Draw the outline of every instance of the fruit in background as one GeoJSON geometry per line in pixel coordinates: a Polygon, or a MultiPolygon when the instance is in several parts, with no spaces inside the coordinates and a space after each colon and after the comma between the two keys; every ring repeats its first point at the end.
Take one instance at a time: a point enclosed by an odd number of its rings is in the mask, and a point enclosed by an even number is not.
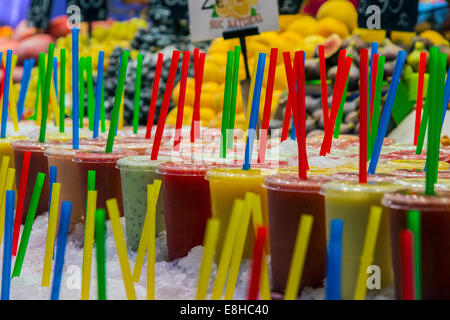
{"type": "Polygon", "coordinates": [[[347,26],[348,30],[353,31],[357,27],[357,23],[358,15],[357,11],[352,3],[346,0],[335,0],[331,1],[327,1],[323,4],[321,6],[318,11],[316,15],[318,19],[323,19],[329,17],[333,18],[342,22],[347,26]]]}
{"type": "Polygon", "coordinates": [[[303,36],[304,37],[317,34],[318,27],[318,23],[316,19],[313,17],[306,15],[300,15],[297,19],[290,23],[288,27],[287,26],[287,31],[292,31],[297,33],[303,36]]]}
{"type": "Polygon", "coordinates": [[[413,39],[416,35],[416,34],[417,33],[413,32],[392,31],[391,32],[391,38],[392,42],[397,43],[403,44],[403,45],[408,47],[411,46],[413,39]]]}
{"type": "Polygon", "coordinates": [[[304,50],[306,54],[306,58],[312,58],[314,55],[315,50],[317,46],[324,43],[326,39],[323,36],[319,35],[313,35],[306,37],[304,40],[304,44],[300,47],[297,49],[304,50]]]}
{"type": "Polygon", "coordinates": [[[382,30],[369,29],[355,28],[353,31],[353,35],[358,35],[363,41],[367,43],[376,42],[380,44],[386,39],[386,30],[380,29],[382,30]]]}
{"type": "Polygon", "coordinates": [[[70,30],[67,24],[67,16],[58,16],[50,21],[49,26],[46,32],[55,38],[63,37],[70,33],[71,33],[71,28],[70,30]]]}
{"type": "Polygon", "coordinates": [[[349,31],[346,25],[342,22],[334,18],[330,17],[326,17],[326,18],[319,20],[318,25],[318,31],[317,29],[318,34],[323,35],[321,36],[327,37],[333,34],[338,34],[341,38],[345,38],[349,35],[349,31]]]}
{"type": "Polygon", "coordinates": [[[39,58],[39,54],[42,52],[47,52],[49,44],[55,42],[52,36],[45,34],[38,34],[29,37],[25,39],[20,42],[16,49],[16,53],[18,57],[18,63],[22,63],[23,61],[31,58],[35,59],[35,63],[39,58]]]}
{"type": "Polygon", "coordinates": [[[0,27],[0,38],[10,38],[13,34],[14,31],[12,27],[8,26],[4,26],[0,27]]]}
{"type": "Polygon", "coordinates": [[[342,46],[342,41],[340,37],[336,34],[333,34],[325,40],[323,44],[324,46],[324,53],[327,65],[329,66],[333,66],[337,65],[339,53],[339,51],[342,46]]]}
{"type": "Polygon", "coordinates": [[[301,44],[304,40],[304,39],[300,34],[290,31],[286,31],[282,33],[281,32],[280,36],[285,39],[291,42],[296,45],[297,45],[301,44]]]}
{"type": "Polygon", "coordinates": [[[29,27],[26,20],[22,20],[16,27],[12,36],[12,39],[15,40],[20,41],[28,37],[37,33],[37,29],[33,27],[29,27]]]}
{"type": "Polygon", "coordinates": [[[449,42],[439,33],[433,30],[428,30],[423,32],[418,36],[430,40],[434,45],[438,46],[443,44],[449,46],[449,42]]]}
{"type": "Polygon", "coordinates": [[[407,63],[412,67],[415,72],[418,72],[420,60],[421,52],[426,52],[427,57],[428,59],[428,52],[425,47],[425,45],[423,42],[417,41],[414,46],[414,50],[407,56],[407,63]]]}
{"type": "Polygon", "coordinates": [[[279,23],[280,31],[282,32],[287,30],[288,25],[298,18],[298,15],[279,15],[279,23]]]}
{"type": "Polygon", "coordinates": [[[15,52],[16,49],[19,44],[19,42],[14,40],[10,40],[5,38],[0,38],[0,50],[1,52],[5,52],[10,49],[11,50],[12,50],[15,52]]]}

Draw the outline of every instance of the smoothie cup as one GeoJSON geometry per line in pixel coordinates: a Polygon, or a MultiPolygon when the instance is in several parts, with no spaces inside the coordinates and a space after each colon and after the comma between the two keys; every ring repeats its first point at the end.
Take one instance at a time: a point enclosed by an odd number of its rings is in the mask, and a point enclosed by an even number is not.
{"type": "MultiPolygon", "coordinates": [[[[48,163],[48,167],[55,166],[57,167],[57,181],[61,183],[60,200],[60,208],[63,201],[70,201],[72,204],[71,219],[69,227],[69,232],[73,231],[76,224],[83,222],[85,214],[82,203],[80,179],[77,164],[73,161],[77,150],[73,150],[71,145],[63,145],[59,146],[51,146],[46,149],[44,154],[47,156],[48,163]]],[[[100,147],[80,145],[80,150],[85,151],[101,151],[100,147]]]]}
{"type": "Polygon", "coordinates": [[[168,162],[160,165],[157,172],[161,174],[162,178],[164,213],[166,228],[168,253],[169,261],[186,256],[193,247],[203,244],[205,230],[207,221],[211,216],[211,204],[209,182],[205,178],[207,170],[216,167],[211,163],[187,164],[183,162],[168,162]]]}
{"type": "MultiPolygon", "coordinates": [[[[262,185],[265,177],[276,172],[272,169],[254,168],[248,170],[244,170],[234,167],[229,168],[220,168],[209,170],[206,175],[210,185],[211,200],[212,216],[218,218],[221,223],[218,239],[216,256],[220,257],[225,235],[234,203],[235,199],[244,199],[246,192],[251,192],[260,196],[261,200],[261,205],[264,225],[268,227],[267,191],[262,185]]],[[[250,222],[243,254],[243,258],[251,258],[253,250],[255,236],[252,223],[250,222]]],[[[270,246],[266,246],[268,250],[270,246]]]]}
{"type": "Polygon", "coordinates": [[[136,155],[135,152],[121,150],[117,148],[110,153],[104,153],[104,151],[76,151],[74,160],[76,163],[80,180],[80,187],[82,207],[82,212],[86,211],[88,171],[92,170],[96,171],[95,189],[98,191],[97,198],[97,208],[106,208],[106,200],[113,198],[117,199],[121,215],[123,215],[123,204],[121,188],[121,181],[119,169],[116,168],[116,162],[121,158],[128,156],[136,155]]]}
{"type": "MultiPolygon", "coordinates": [[[[381,206],[381,199],[385,193],[398,190],[400,187],[387,182],[378,182],[367,184],[360,184],[354,181],[338,181],[325,184],[322,189],[322,192],[325,196],[327,239],[329,239],[329,229],[331,220],[336,219],[342,219],[344,223],[342,246],[342,299],[353,299],[359,270],[361,256],[365,238],[367,225],[369,220],[370,212],[372,206],[381,206]]],[[[379,266],[381,273],[381,290],[392,283],[392,271],[389,229],[389,218],[386,209],[382,214],[377,237],[377,241],[372,264],[379,266]]]]}
{"type": "MultiPolygon", "coordinates": [[[[3,156],[7,156],[10,158],[9,163],[9,168],[15,168],[14,155],[14,153],[11,144],[12,142],[27,139],[26,137],[16,136],[14,137],[7,137],[3,139],[0,139],[0,161],[2,160],[3,156]]],[[[14,181],[14,189],[16,192],[16,184],[14,181]]]]}
{"type": "Polygon", "coordinates": [[[265,178],[264,186],[268,192],[269,231],[270,235],[272,286],[272,290],[279,293],[284,293],[289,273],[293,251],[295,246],[301,214],[308,214],[314,217],[307,253],[300,286],[299,295],[304,287],[320,288],[325,277],[327,252],[326,245],[325,208],[324,197],[320,192],[322,185],[330,179],[325,176],[311,176],[306,180],[300,180],[297,174],[277,174],[265,178]]]}
{"type": "MultiPolygon", "coordinates": [[[[122,158],[117,161],[117,168],[120,169],[120,175],[122,183],[122,194],[123,198],[126,229],[127,244],[133,251],[137,251],[140,242],[142,230],[147,212],[147,185],[152,184],[155,179],[161,179],[161,176],[156,172],[158,165],[172,159],[159,156],[158,160],[150,160],[150,156],[128,156],[122,158]]],[[[161,188],[158,199],[156,209],[156,221],[155,225],[156,235],[165,229],[162,200],[163,194],[163,188],[161,188]]]]}
{"type": "Polygon", "coordinates": [[[24,155],[25,150],[30,152],[30,165],[29,167],[27,185],[25,194],[22,223],[24,223],[28,212],[28,208],[30,203],[34,186],[38,172],[46,174],[36,213],[37,216],[49,210],[48,209],[49,189],[48,164],[46,156],[44,154],[45,149],[47,148],[48,144],[39,142],[35,140],[20,140],[14,141],[11,145],[14,153],[14,160],[16,171],[15,177],[17,186],[19,185],[24,155]]]}
{"type": "Polygon", "coordinates": [[[414,193],[407,191],[386,194],[383,199],[383,204],[387,209],[389,214],[390,222],[392,257],[395,279],[395,288],[397,300],[402,298],[402,282],[401,249],[400,234],[401,230],[407,229],[407,214],[408,210],[419,210],[421,213],[421,267],[422,299],[428,300],[429,299],[433,300],[450,299],[450,275],[448,271],[450,268],[450,259],[448,254],[450,243],[450,197],[449,191],[443,192],[437,192],[437,196],[429,196],[418,193],[414,193]]]}

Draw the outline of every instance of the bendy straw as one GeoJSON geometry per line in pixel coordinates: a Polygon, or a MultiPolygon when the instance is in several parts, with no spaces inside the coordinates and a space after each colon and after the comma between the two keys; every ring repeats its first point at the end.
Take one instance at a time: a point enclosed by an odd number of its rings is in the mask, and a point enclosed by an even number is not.
{"type": "Polygon", "coordinates": [[[65,253],[71,214],[72,207],[72,203],[67,201],[63,201],[61,208],[61,214],[60,225],[58,231],[56,253],[54,272],[54,274],[51,292],[51,300],[59,300],[61,283],[64,263],[65,257],[65,253]]]}
{"type": "Polygon", "coordinates": [[[207,223],[206,228],[204,242],[204,248],[200,268],[198,279],[197,289],[196,296],[196,300],[205,300],[207,295],[209,279],[216,249],[217,240],[220,227],[220,223],[219,219],[215,218],[210,218],[207,223]]]}
{"type": "Polygon", "coordinates": [[[402,50],[399,52],[397,60],[395,65],[394,72],[387,96],[385,105],[383,109],[375,143],[373,150],[369,167],[369,174],[375,174],[375,172],[384,138],[386,134],[387,128],[394,102],[403,67],[406,57],[406,52],[402,50]]]}
{"type": "Polygon", "coordinates": [[[294,250],[292,255],[288,278],[287,277],[286,289],[284,299],[287,300],[294,300],[297,298],[302,276],[303,269],[310,239],[310,235],[314,219],[314,217],[310,215],[303,214],[300,219],[298,229],[294,250]]]}
{"type": "Polygon", "coordinates": [[[45,248],[43,268],[42,275],[42,287],[46,287],[50,286],[50,282],[53,252],[54,252],[57,223],[59,206],[60,200],[60,195],[61,183],[54,183],[52,188],[51,197],[50,211],[47,230],[46,243],[45,248]]]}

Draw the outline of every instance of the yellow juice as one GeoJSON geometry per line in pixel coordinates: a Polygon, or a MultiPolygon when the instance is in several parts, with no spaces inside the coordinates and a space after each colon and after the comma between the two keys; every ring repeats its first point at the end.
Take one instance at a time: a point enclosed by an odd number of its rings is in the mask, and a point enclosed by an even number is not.
{"type": "MultiPolygon", "coordinates": [[[[221,252],[233,205],[236,199],[244,199],[246,192],[251,192],[260,196],[264,225],[268,227],[267,190],[262,186],[265,176],[275,173],[275,170],[269,169],[256,169],[244,170],[236,168],[222,168],[208,171],[206,176],[209,181],[211,198],[212,216],[218,218],[221,223],[217,246],[217,253],[216,257],[220,257],[221,252]]],[[[251,258],[252,256],[255,236],[252,223],[250,223],[243,255],[243,258],[251,258]]],[[[268,253],[269,248],[267,240],[266,245],[266,252],[268,253]]]]}
{"type": "MultiPolygon", "coordinates": [[[[399,186],[385,182],[379,182],[368,184],[360,184],[354,181],[342,181],[340,182],[331,182],[324,185],[322,191],[325,196],[325,209],[326,217],[327,237],[329,240],[329,229],[331,220],[336,219],[342,219],[344,224],[342,243],[342,299],[353,299],[366,232],[367,225],[369,218],[371,206],[381,206],[381,202],[383,195],[387,192],[398,190],[399,186]]],[[[377,265],[380,269],[380,276],[381,290],[393,282],[390,241],[389,218],[387,211],[383,209],[383,213],[381,218],[372,265],[377,265]]]]}

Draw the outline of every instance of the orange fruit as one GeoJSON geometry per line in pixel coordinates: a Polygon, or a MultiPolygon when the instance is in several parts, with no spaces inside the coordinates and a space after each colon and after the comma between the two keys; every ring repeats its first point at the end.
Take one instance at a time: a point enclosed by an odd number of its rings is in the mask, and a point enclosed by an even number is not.
{"type": "Polygon", "coordinates": [[[241,18],[249,16],[251,12],[251,7],[249,3],[245,0],[235,0],[235,4],[230,6],[231,15],[236,18],[241,18]]]}

